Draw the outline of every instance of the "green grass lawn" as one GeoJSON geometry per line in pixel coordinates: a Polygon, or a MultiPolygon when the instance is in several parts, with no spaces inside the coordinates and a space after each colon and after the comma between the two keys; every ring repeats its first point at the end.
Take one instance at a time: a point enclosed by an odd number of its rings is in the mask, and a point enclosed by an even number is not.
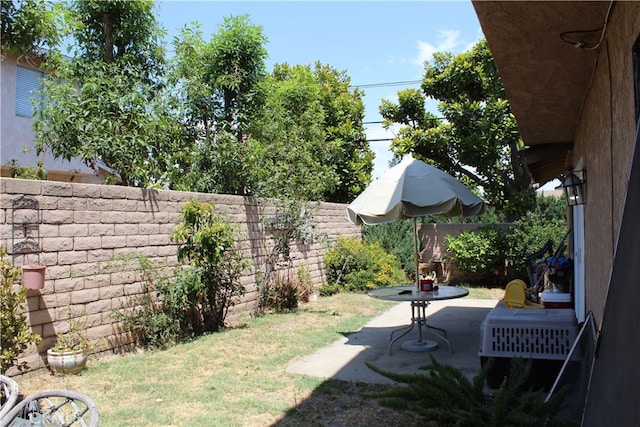
{"type": "Polygon", "coordinates": [[[245,317],[237,320],[233,327],[163,351],[145,352],[89,360],[89,368],[79,374],[71,376],[54,376],[45,371],[16,378],[22,393],[28,395],[39,390],[62,388],[84,392],[94,399],[100,410],[100,426],[265,426],[274,424],[309,396],[326,381],[320,378],[285,373],[285,366],[296,358],[307,355],[348,333],[357,331],[370,319],[391,307],[395,303],[373,299],[361,294],[339,294],[331,297],[323,297],[302,306],[296,311],[288,314],[271,314],[257,318],[245,317]]]}

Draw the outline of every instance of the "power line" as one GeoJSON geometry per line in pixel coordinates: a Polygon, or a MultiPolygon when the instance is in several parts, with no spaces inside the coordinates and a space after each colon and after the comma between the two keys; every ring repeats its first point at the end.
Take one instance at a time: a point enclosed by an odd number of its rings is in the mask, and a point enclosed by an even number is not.
{"type": "Polygon", "coordinates": [[[366,142],[380,142],[391,141],[395,138],[382,138],[378,139],[367,139],[366,142]]]}
{"type": "Polygon", "coordinates": [[[382,83],[378,83],[358,85],[352,85],[348,87],[352,88],[368,88],[381,87],[404,86],[418,84],[422,83],[422,80],[413,80],[409,81],[390,82],[382,83]]]}
{"type": "MultiPolygon", "coordinates": [[[[382,121],[369,121],[361,123],[364,125],[373,124],[380,124],[385,123],[382,121]]],[[[428,117],[430,118],[425,118],[425,120],[441,120],[443,121],[447,119],[444,117],[428,117]]]]}

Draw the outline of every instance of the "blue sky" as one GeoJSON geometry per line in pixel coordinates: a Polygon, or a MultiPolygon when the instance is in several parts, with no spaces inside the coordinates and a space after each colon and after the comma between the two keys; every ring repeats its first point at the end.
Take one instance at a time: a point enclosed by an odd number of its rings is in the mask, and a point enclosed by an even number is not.
{"type": "MultiPolygon", "coordinates": [[[[252,23],[261,26],[268,41],[266,46],[268,57],[266,64],[269,71],[275,63],[302,64],[313,64],[317,61],[347,73],[353,85],[368,85],[421,80],[424,73],[424,61],[431,59],[433,52],[450,52],[455,54],[468,50],[482,35],[471,1],[282,1],[212,1],[165,0],[158,2],[157,11],[160,22],[167,31],[169,43],[183,26],[196,21],[200,23],[206,40],[219,29],[225,17],[248,14],[252,23]]],[[[419,88],[419,83],[410,85],[365,87],[365,123],[382,121],[377,109],[382,99],[395,101],[397,92],[410,87],[419,88]]],[[[377,177],[387,169],[391,155],[388,142],[372,142],[371,146],[376,155],[373,178],[377,177]]],[[[366,125],[368,139],[388,138],[393,135],[377,124],[366,125]]],[[[428,108],[437,114],[434,103],[428,108]]]]}

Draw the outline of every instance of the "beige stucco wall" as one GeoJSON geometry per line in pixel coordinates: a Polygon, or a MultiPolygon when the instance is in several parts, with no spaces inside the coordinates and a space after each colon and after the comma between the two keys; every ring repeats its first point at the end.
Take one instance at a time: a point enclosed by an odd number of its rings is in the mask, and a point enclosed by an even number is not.
{"type": "MultiPolygon", "coordinates": [[[[253,311],[257,296],[257,272],[263,267],[260,260],[265,251],[264,244],[272,244],[261,223],[262,216],[273,214],[273,206],[259,206],[255,200],[238,196],[218,195],[88,184],[10,179],[0,179],[0,242],[6,249],[12,245],[12,201],[24,194],[32,196],[39,202],[41,218],[39,229],[41,249],[40,263],[47,265],[44,290],[28,290],[28,319],[33,331],[43,337],[42,343],[26,353],[25,360],[34,368],[45,367],[43,356],[55,341],[56,333],[66,329],[65,312],[68,306],[76,313],[85,312],[89,321],[89,334],[101,343],[103,352],[118,351],[127,348],[132,339],[121,332],[111,312],[142,293],[143,281],[141,271],[136,270],[136,263],[123,264],[117,260],[121,254],[140,254],[171,267],[178,265],[177,246],[170,241],[170,235],[178,219],[183,202],[192,199],[214,203],[217,212],[238,229],[236,238],[245,255],[255,263],[240,280],[248,292],[233,309],[230,318],[239,313],[253,311]]],[[[292,249],[293,271],[302,265],[307,265],[315,286],[324,280],[323,254],[329,241],[345,235],[361,236],[361,228],[348,223],[345,204],[322,203],[311,209],[314,219],[316,240],[308,245],[294,245],[292,249]]],[[[15,266],[38,261],[36,256],[15,257],[15,266]]]]}
{"type": "MultiPolygon", "coordinates": [[[[640,6],[635,2],[617,2],[615,11],[608,26],[606,41],[600,49],[592,84],[586,99],[578,130],[574,142],[574,150],[569,162],[576,166],[581,159],[587,171],[587,202],[585,206],[585,250],[587,309],[593,311],[599,323],[602,317],[624,202],[636,132],[632,52],[633,43],[640,34],[640,14],[635,11],[640,6]]],[[[584,73],[591,73],[591,69],[585,69],[584,73]]],[[[632,282],[627,286],[638,286],[632,282]]]]}

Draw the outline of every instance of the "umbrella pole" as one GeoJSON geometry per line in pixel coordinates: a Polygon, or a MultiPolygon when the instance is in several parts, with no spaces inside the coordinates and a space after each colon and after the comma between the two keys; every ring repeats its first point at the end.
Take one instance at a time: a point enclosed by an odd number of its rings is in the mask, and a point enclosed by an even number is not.
{"type": "Polygon", "coordinates": [[[414,238],[414,253],[415,275],[415,285],[417,290],[421,289],[420,288],[419,284],[420,279],[419,274],[419,259],[418,238],[417,221],[415,217],[413,218],[414,238]]]}

